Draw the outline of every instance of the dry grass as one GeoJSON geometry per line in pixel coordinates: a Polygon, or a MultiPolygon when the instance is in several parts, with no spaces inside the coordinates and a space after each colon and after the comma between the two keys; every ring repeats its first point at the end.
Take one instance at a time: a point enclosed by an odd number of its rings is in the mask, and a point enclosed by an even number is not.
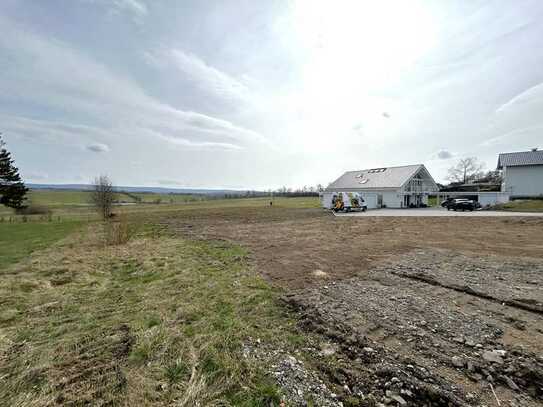
{"type": "Polygon", "coordinates": [[[137,226],[132,223],[130,223],[126,214],[121,214],[113,218],[108,219],[103,222],[105,241],[105,245],[119,245],[127,243],[135,234],[137,231],[137,226]]]}
{"type": "Polygon", "coordinates": [[[534,199],[532,200],[517,200],[513,201],[503,204],[498,205],[493,209],[509,211],[532,212],[543,212],[543,199],[534,199]]]}
{"type": "Polygon", "coordinates": [[[272,342],[283,341],[294,330],[292,321],[283,315],[275,300],[277,295],[248,265],[245,251],[239,247],[221,242],[198,242],[182,240],[140,228],[138,234],[125,243],[104,247],[100,224],[93,224],[86,230],[1,272],[0,287],[0,405],[20,406],[67,405],[226,405],[257,406],[280,400],[277,391],[258,365],[242,357],[242,345],[249,338],[260,338],[272,342]]]}

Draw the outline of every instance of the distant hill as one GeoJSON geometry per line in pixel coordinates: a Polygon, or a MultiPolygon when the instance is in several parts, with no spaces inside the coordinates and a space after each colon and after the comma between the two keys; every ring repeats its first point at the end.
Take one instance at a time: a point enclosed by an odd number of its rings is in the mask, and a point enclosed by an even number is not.
{"type": "MultiPolygon", "coordinates": [[[[245,190],[212,189],[175,188],[155,187],[142,187],[120,186],[116,186],[115,189],[120,192],[141,193],[157,193],[166,194],[170,193],[175,194],[191,194],[212,195],[235,194],[242,194],[246,192],[245,190]]],[[[84,191],[88,191],[92,189],[92,185],[84,184],[34,184],[26,184],[28,188],[36,190],[61,190],[84,191]]]]}

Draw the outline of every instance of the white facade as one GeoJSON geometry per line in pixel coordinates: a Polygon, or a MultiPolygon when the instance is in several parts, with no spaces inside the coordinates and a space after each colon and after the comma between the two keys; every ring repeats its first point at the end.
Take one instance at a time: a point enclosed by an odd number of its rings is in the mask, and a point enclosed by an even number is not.
{"type": "Polygon", "coordinates": [[[543,196],[543,165],[525,165],[521,166],[515,166],[503,167],[503,173],[504,181],[502,185],[502,191],[509,194],[512,197],[526,197],[543,196]]]}
{"type": "MultiPolygon", "coordinates": [[[[409,204],[421,203],[427,205],[429,192],[417,194],[407,193],[401,190],[391,191],[387,190],[367,191],[353,188],[346,191],[337,191],[340,192],[358,192],[363,199],[368,209],[385,208],[404,208],[409,207],[409,204]]],[[[334,192],[323,192],[321,196],[321,201],[323,208],[331,209],[332,205],[332,199],[334,192]]]]}
{"type": "Polygon", "coordinates": [[[342,192],[357,192],[363,198],[368,209],[372,209],[385,207],[390,208],[404,208],[428,203],[428,195],[437,193],[438,188],[433,179],[425,167],[421,164],[409,166],[382,168],[347,172],[327,188],[321,195],[322,207],[331,208],[333,195],[342,192]]]}
{"type": "MultiPolygon", "coordinates": [[[[362,191],[347,191],[350,192],[358,192],[361,197],[366,205],[368,209],[373,209],[378,208],[378,197],[376,193],[369,193],[362,191]]],[[[321,203],[323,208],[330,209],[332,208],[332,199],[334,194],[338,194],[335,192],[326,191],[321,194],[321,203]]]]}

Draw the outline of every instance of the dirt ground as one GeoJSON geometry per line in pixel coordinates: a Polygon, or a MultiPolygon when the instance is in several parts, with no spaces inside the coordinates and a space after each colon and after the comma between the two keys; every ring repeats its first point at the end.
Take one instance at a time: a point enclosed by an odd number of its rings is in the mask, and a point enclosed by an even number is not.
{"type": "Polygon", "coordinates": [[[543,218],[388,218],[337,218],[317,209],[249,208],[244,210],[226,209],[201,213],[195,211],[164,221],[172,230],[192,238],[231,240],[249,248],[255,267],[273,283],[284,290],[285,304],[300,315],[300,329],[323,339],[312,363],[317,372],[334,390],[344,405],[497,405],[528,406],[543,405],[543,218]]]}

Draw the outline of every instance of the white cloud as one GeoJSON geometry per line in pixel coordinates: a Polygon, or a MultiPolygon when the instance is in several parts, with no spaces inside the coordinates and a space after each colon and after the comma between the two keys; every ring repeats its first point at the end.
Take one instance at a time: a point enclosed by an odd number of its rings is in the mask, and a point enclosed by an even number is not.
{"type": "Polygon", "coordinates": [[[34,119],[25,117],[2,114],[0,114],[0,118],[3,127],[8,134],[27,139],[34,142],[57,143],[72,145],[78,145],[81,138],[86,138],[90,140],[97,136],[101,138],[107,138],[116,134],[99,127],[48,120],[34,119]]]}
{"type": "Polygon", "coordinates": [[[537,143],[540,139],[543,131],[543,125],[538,125],[516,129],[501,135],[484,140],[480,145],[485,147],[509,145],[517,145],[522,148],[528,148],[530,143],[533,142],[537,143]]]}
{"type": "Polygon", "coordinates": [[[148,13],[148,9],[145,3],[140,0],[113,0],[112,3],[119,10],[125,10],[134,14],[140,17],[146,16],[148,13]]]}
{"type": "Polygon", "coordinates": [[[145,52],[144,57],[150,65],[157,67],[164,67],[171,65],[183,74],[186,79],[192,83],[206,94],[232,102],[248,102],[251,97],[251,93],[247,83],[253,83],[256,81],[245,74],[238,79],[208,64],[203,60],[194,54],[178,49],[163,49],[153,52],[145,52]]]}
{"type": "Polygon", "coordinates": [[[102,160],[114,176],[138,179],[144,173],[147,181],[180,177],[189,184],[290,185],[331,181],[345,170],[425,161],[436,178],[445,173],[453,151],[458,156],[476,156],[488,163],[494,162],[498,151],[514,151],[539,144],[543,99],[540,70],[543,54],[539,46],[543,26],[537,23],[543,8],[538,0],[503,6],[437,3],[416,0],[413,4],[399,6],[392,1],[376,4],[351,0],[338,7],[321,0],[270,6],[250,2],[238,10],[221,1],[210,7],[143,0],[78,0],[94,3],[94,11],[67,7],[54,29],[46,25],[54,11],[23,2],[0,8],[0,47],[2,126],[7,136],[16,135],[13,146],[21,167],[39,171],[46,161],[52,180],[69,173],[93,174],[101,155],[84,153],[84,146],[97,142],[107,144],[120,160],[102,160]],[[7,20],[11,15],[25,15],[20,27],[7,20]],[[137,63],[142,54],[154,70],[137,63]],[[97,37],[88,32],[88,26],[101,31],[97,37]],[[130,164],[135,161],[146,163],[139,169],[130,164]],[[65,158],[57,171],[58,156],[65,158]]]}
{"type": "Polygon", "coordinates": [[[525,90],[512,98],[507,102],[500,106],[496,109],[496,113],[500,113],[505,112],[511,108],[516,105],[520,105],[525,104],[532,102],[543,102],[543,83],[540,83],[525,90]]]}
{"type": "Polygon", "coordinates": [[[186,184],[182,182],[177,180],[167,179],[159,179],[155,181],[157,182],[157,184],[164,186],[183,186],[186,184]]]}
{"type": "Polygon", "coordinates": [[[22,173],[22,176],[25,181],[43,181],[48,179],[49,177],[47,173],[39,172],[30,172],[28,173],[22,173]]]}
{"type": "Polygon", "coordinates": [[[449,151],[445,150],[441,150],[437,153],[437,157],[442,160],[446,160],[452,158],[453,156],[453,154],[449,151]]]}
{"type": "Polygon", "coordinates": [[[246,99],[249,94],[249,89],[242,83],[236,79],[213,67],[208,65],[202,60],[193,54],[187,53],[180,50],[172,50],[171,54],[178,68],[188,76],[190,80],[195,81],[202,89],[206,91],[227,99],[246,99]]]}
{"type": "MultiPolygon", "coordinates": [[[[85,117],[96,126],[85,126],[48,122],[45,133],[49,136],[75,137],[81,133],[101,139],[119,134],[152,134],[177,145],[200,149],[235,148],[234,144],[261,143],[266,142],[265,138],[256,132],[236,125],[229,121],[204,114],[175,108],[149,96],[134,82],[123,76],[116,75],[103,65],[96,62],[63,43],[39,37],[0,18],[5,32],[0,38],[0,50],[7,60],[0,57],[0,65],[8,67],[0,78],[0,85],[6,98],[56,109],[65,113],[85,117]]],[[[18,117],[13,120],[18,132],[27,136],[39,137],[42,129],[36,128],[36,120],[18,117]]]]}
{"type": "Polygon", "coordinates": [[[159,132],[153,130],[147,129],[143,129],[140,133],[150,135],[156,138],[162,139],[172,144],[183,147],[186,149],[197,150],[241,150],[244,148],[239,145],[234,143],[225,142],[209,141],[202,141],[190,140],[181,136],[169,133],[170,134],[163,134],[159,132]]]}
{"type": "Polygon", "coordinates": [[[110,150],[109,146],[105,144],[101,143],[93,143],[86,146],[86,149],[92,152],[98,153],[109,152],[110,150]]]}
{"type": "Polygon", "coordinates": [[[82,0],[82,1],[96,4],[104,8],[107,12],[109,16],[119,16],[128,15],[136,24],[141,24],[146,16],[148,15],[148,8],[145,2],[141,0],[82,0]]]}

